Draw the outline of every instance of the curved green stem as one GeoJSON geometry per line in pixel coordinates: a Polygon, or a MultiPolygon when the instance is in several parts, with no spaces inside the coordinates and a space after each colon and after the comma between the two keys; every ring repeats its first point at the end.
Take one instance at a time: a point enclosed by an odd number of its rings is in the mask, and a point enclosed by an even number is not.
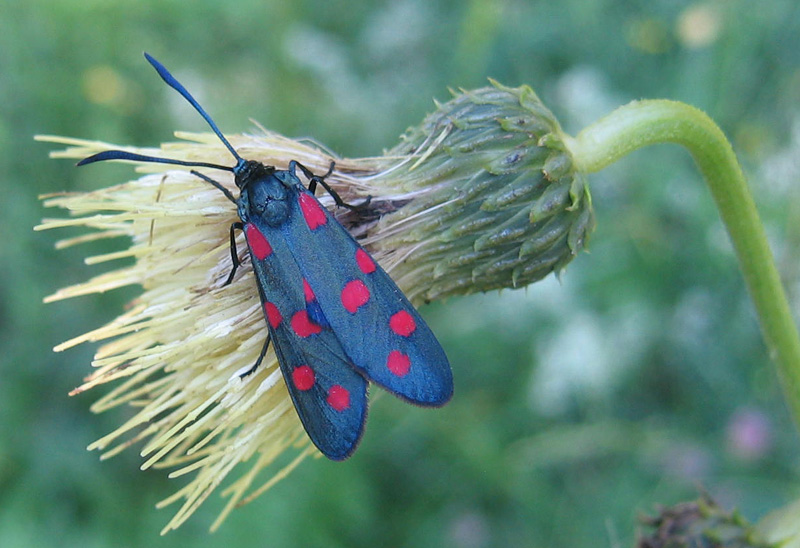
{"type": "Polygon", "coordinates": [[[704,112],[685,104],[664,99],[629,103],[586,128],[574,138],[565,138],[578,169],[585,173],[598,171],[631,152],[646,145],[669,142],[685,146],[690,152],[707,182],[733,244],[747,285],[756,309],[770,354],[778,366],[785,394],[794,416],[796,425],[800,425],[800,340],[763,228],[744,176],[730,145],[722,132],[704,112]]]}

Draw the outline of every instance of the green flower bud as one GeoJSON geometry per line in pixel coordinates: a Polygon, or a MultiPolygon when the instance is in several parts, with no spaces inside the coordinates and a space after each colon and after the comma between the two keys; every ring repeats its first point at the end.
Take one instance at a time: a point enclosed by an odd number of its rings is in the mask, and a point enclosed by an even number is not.
{"type": "Polygon", "coordinates": [[[595,223],[589,191],[584,176],[576,171],[558,123],[529,87],[509,88],[492,81],[493,86],[456,94],[452,100],[443,104],[419,126],[408,130],[399,144],[384,155],[387,165],[369,182],[372,187],[389,189],[396,197],[381,196],[406,205],[382,217],[372,232],[382,235],[374,247],[400,259],[392,273],[398,281],[408,278],[412,283],[400,283],[414,297],[428,301],[452,295],[525,286],[565,267],[585,245],[595,223]]]}

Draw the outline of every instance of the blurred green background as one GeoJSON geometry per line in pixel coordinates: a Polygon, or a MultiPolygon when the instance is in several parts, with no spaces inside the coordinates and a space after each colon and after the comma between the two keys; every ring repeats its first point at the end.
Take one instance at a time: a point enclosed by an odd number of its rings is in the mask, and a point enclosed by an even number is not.
{"type": "Polygon", "coordinates": [[[590,246],[557,282],[553,277],[530,288],[449,300],[423,309],[450,356],[456,378],[456,397],[441,411],[423,411],[386,397],[372,407],[369,428],[359,452],[344,464],[310,460],[268,493],[231,516],[213,536],[206,531],[222,505],[217,492],[178,532],[157,536],[175,508],[156,510],[153,505],[185,483],[160,471],[140,472],[136,449],[103,463],[83,448],[124,421],[125,409],[94,417],[87,409],[102,390],[68,399],[67,394],[89,370],[93,344],[54,354],[52,346],[111,320],[136,293],[135,288],[44,306],[43,296],[102,271],[81,261],[104,247],[54,251],[54,242],[70,232],[32,232],[42,217],[61,213],[42,209],[37,194],[92,189],[121,181],[131,173],[124,165],[77,171],[71,162],[48,160],[52,145],[32,142],[33,134],[61,134],[144,146],[170,139],[174,129],[206,130],[198,116],[158,79],[140,54],[145,49],[163,62],[196,94],[226,133],[251,130],[250,118],[291,137],[312,137],[342,156],[377,155],[448,95],[447,87],[481,87],[490,76],[508,85],[531,84],[572,134],[617,106],[639,98],[668,98],[688,102],[708,112],[731,138],[752,184],[789,291],[797,301],[800,227],[800,5],[794,0],[691,2],[679,0],[524,1],[520,0],[270,1],[197,1],[10,0],[0,8],[0,355],[0,547],[116,547],[159,546],[454,546],[631,546],[639,513],[695,497],[699,486],[753,520],[799,496],[798,443],[731,250],[707,191],[686,152],[670,145],[641,151],[590,179],[599,225],[590,246]]]}

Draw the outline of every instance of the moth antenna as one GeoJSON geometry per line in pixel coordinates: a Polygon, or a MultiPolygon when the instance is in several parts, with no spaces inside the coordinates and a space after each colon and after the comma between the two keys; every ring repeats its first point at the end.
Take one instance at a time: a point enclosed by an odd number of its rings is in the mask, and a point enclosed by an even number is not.
{"type": "Polygon", "coordinates": [[[125,160],[186,166],[191,167],[205,167],[229,171],[234,173],[245,164],[245,160],[240,156],[224,136],[211,118],[187,90],[171,74],[161,63],[145,52],[144,55],[147,60],[156,70],[165,83],[180,93],[200,114],[219,138],[232,154],[237,161],[237,165],[233,167],[224,166],[217,164],[202,162],[192,162],[144,155],[118,150],[107,150],[88,157],[78,162],[77,167],[100,161],[113,160],[125,160]]]}
{"type": "Polygon", "coordinates": [[[144,55],[147,60],[156,70],[161,78],[171,87],[183,96],[195,109],[204,119],[237,161],[237,167],[244,164],[245,160],[239,155],[222,133],[212,119],[182,84],[176,80],[168,70],[159,62],[145,51],[144,55]]]}
{"type": "Polygon", "coordinates": [[[211,163],[199,162],[191,162],[167,158],[143,155],[119,150],[106,150],[83,159],[75,165],[81,166],[100,161],[113,160],[126,160],[142,162],[159,163],[195,167],[205,167],[233,172],[235,168],[211,163]]]}

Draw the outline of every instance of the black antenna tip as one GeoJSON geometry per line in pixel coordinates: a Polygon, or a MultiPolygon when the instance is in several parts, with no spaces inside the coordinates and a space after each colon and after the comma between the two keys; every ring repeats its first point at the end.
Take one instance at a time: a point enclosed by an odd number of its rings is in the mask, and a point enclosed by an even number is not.
{"type": "Polygon", "coordinates": [[[161,67],[163,69],[163,65],[147,52],[143,52],[144,56],[149,63],[157,68],[161,67]]]}
{"type": "Polygon", "coordinates": [[[143,54],[146,60],[153,66],[157,68],[162,65],[157,61],[157,60],[148,53],[147,52],[143,52],[143,54]]]}

